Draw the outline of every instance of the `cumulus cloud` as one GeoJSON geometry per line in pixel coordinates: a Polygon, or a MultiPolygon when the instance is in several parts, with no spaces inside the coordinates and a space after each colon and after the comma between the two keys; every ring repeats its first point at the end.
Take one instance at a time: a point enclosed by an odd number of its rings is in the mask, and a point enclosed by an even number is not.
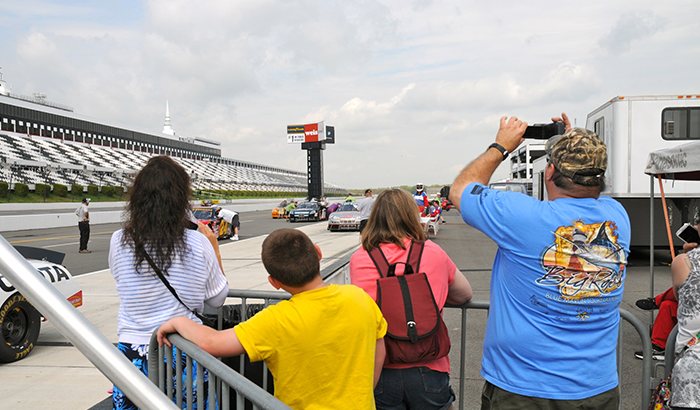
{"type": "Polygon", "coordinates": [[[17,52],[19,57],[36,62],[39,60],[47,58],[55,58],[55,55],[57,48],[54,42],[42,33],[32,33],[20,41],[17,47],[17,52]]]}
{"type": "Polygon", "coordinates": [[[529,94],[539,101],[547,100],[552,101],[569,101],[579,99],[589,94],[598,88],[600,81],[595,72],[590,67],[566,61],[560,64],[547,73],[545,77],[537,84],[529,90],[529,94]]]}
{"type": "Polygon", "coordinates": [[[348,115],[361,120],[365,120],[372,117],[384,116],[390,114],[395,107],[405,98],[406,94],[415,88],[415,84],[409,84],[402,89],[398,94],[393,96],[387,101],[383,102],[379,102],[371,100],[365,100],[359,97],[355,97],[346,102],[340,109],[339,115],[348,115]]]}
{"type": "Polygon", "coordinates": [[[600,39],[600,45],[611,54],[615,54],[624,53],[630,51],[632,44],[648,37],[652,36],[663,28],[665,21],[654,13],[650,11],[638,11],[620,16],[616,23],[608,33],[600,39]]]}

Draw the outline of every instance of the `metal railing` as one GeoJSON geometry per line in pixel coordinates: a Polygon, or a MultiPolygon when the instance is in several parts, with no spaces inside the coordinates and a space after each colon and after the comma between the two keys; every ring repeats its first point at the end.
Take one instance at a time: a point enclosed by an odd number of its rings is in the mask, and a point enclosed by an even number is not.
{"type": "MultiPolygon", "coordinates": [[[[653,381],[652,376],[652,345],[648,330],[648,325],[644,324],[640,319],[625,309],[620,309],[620,314],[621,318],[631,324],[637,332],[641,340],[643,356],[642,363],[641,400],[641,409],[643,410],[648,408],[650,397],[652,390],[656,385],[653,381]]],[[[621,355],[623,343],[622,330],[622,326],[620,325],[618,340],[617,357],[618,377],[621,378],[622,357],[621,355]]]]}
{"type": "MultiPolygon", "coordinates": [[[[648,326],[627,310],[620,309],[620,319],[628,322],[636,331],[640,338],[643,352],[641,390],[641,409],[647,409],[652,389],[656,386],[657,379],[653,378],[652,372],[651,341],[648,335],[648,326]]],[[[468,310],[489,310],[489,301],[472,301],[466,304],[457,306],[451,305],[444,306],[449,310],[456,309],[460,311],[461,317],[459,355],[459,372],[458,409],[464,410],[466,394],[467,346],[467,324],[468,310]]],[[[284,292],[244,290],[234,290],[229,290],[228,297],[240,299],[241,322],[248,318],[248,308],[253,300],[257,303],[267,306],[281,300],[289,299],[290,295],[284,292]]],[[[344,283],[349,281],[348,269],[349,259],[349,253],[323,271],[322,276],[326,282],[337,283],[344,283]]],[[[238,373],[227,366],[218,366],[214,369],[210,369],[210,374],[214,374],[219,379],[226,379],[226,383],[237,391],[238,386],[227,382],[232,374],[238,373]]],[[[618,338],[617,359],[617,367],[621,387],[622,349],[623,341],[621,324],[618,338]]],[[[269,382],[267,369],[264,365],[262,387],[258,387],[260,395],[269,395],[266,390],[269,382]]],[[[169,339],[173,344],[187,353],[191,345],[182,344],[187,340],[178,337],[169,339]]],[[[162,377],[163,369],[155,369],[151,371],[149,367],[149,374],[152,378],[157,377],[162,377]]],[[[240,358],[241,364],[241,374],[246,377],[243,354],[240,358]]],[[[159,359],[158,363],[162,365],[163,361],[159,359]]],[[[158,346],[152,342],[150,346],[158,346]]],[[[245,392],[240,393],[247,397],[245,392]]],[[[163,354],[159,352],[151,354],[163,354]]]]}
{"type": "Polygon", "coordinates": [[[246,399],[253,405],[253,409],[286,410],[288,407],[259,386],[187,340],[176,334],[169,335],[168,340],[173,344],[173,348],[166,346],[159,348],[154,333],[149,345],[149,358],[157,357],[157,360],[149,360],[149,376],[152,382],[181,408],[192,409],[198,400],[198,409],[205,409],[203,399],[208,397],[206,409],[213,410],[218,408],[219,399],[223,410],[231,408],[230,388],[236,392],[236,409],[244,409],[246,399]],[[203,374],[206,368],[208,372],[208,385],[205,393],[203,374]],[[175,360],[182,354],[185,358],[185,364],[180,360],[175,360]],[[193,381],[193,374],[197,374],[196,381],[193,381]]]}
{"type": "Polygon", "coordinates": [[[665,350],[664,363],[664,377],[668,377],[671,373],[672,370],[675,363],[676,353],[675,354],[676,346],[676,341],[678,333],[678,325],[676,324],[670,333],[667,339],[665,350]]]}
{"type": "Polygon", "coordinates": [[[0,274],[7,278],[22,295],[47,319],[103,374],[117,386],[138,406],[143,409],[165,409],[176,408],[174,404],[163,394],[103,335],[57,290],[18,252],[0,235],[0,274]]]}

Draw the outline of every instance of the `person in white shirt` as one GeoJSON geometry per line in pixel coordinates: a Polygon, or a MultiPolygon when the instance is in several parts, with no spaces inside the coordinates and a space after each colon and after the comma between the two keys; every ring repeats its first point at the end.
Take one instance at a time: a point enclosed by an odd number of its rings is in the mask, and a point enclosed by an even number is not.
{"type": "Polygon", "coordinates": [[[366,189],[363,198],[357,201],[357,207],[360,212],[360,224],[359,231],[362,232],[370,216],[374,202],[375,198],[373,197],[373,193],[371,189],[366,189]]]}
{"type": "Polygon", "coordinates": [[[87,245],[89,240],[90,235],[89,212],[89,208],[90,198],[83,198],[80,206],[76,209],[75,213],[78,218],[78,224],[80,235],[79,253],[91,253],[91,251],[87,249],[87,245]]]}
{"type": "Polygon", "coordinates": [[[238,236],[240,225],[239,217],[237,212],[222,208],[218,208],[217,214],[217,218],[222,219],[228,223],[231,228],[232,232],[231,240],[237,241],[239,238],[238,236]]]}

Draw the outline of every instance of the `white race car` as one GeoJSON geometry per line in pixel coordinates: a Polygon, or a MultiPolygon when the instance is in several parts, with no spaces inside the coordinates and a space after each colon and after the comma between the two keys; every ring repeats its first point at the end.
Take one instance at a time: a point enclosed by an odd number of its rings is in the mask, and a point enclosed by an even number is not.
{"type": "MultiPolygon", "coordinates": [[[[41,315],[27,300],[7,279],[0,275],[0,363],[7,363],[19,360],[27,356],[34,347],[38,338],[42,320],[41,315]]],[[[36,268],[38,272],[54,285],[74,307],[82,306],[83,300],[82,291],[68,270],[62,264],[64,254],[58,252],[36,248],[16,246],[16,249],[36,268]]]]}
{"type": "Polygon", "coordinates": [[[360,224],[360,213],[354,203],[347,202],[329,216],[327,229],[331,231],[348,230],[359,230],[360,224]]]}

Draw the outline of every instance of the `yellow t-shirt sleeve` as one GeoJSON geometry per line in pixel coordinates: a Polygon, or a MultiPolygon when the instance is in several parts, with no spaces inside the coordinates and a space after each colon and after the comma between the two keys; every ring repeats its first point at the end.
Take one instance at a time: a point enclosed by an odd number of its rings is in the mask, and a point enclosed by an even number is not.
{"type": "Polygon", "coordinates": [[[252,362],[268,359],[272,353],[276,342],[275,334],[276,334],[274,325],[276,321],[274,311],[274,306],[270,306],[244,322],[234,327],[234,331],[239,341],[252,362]]]}

